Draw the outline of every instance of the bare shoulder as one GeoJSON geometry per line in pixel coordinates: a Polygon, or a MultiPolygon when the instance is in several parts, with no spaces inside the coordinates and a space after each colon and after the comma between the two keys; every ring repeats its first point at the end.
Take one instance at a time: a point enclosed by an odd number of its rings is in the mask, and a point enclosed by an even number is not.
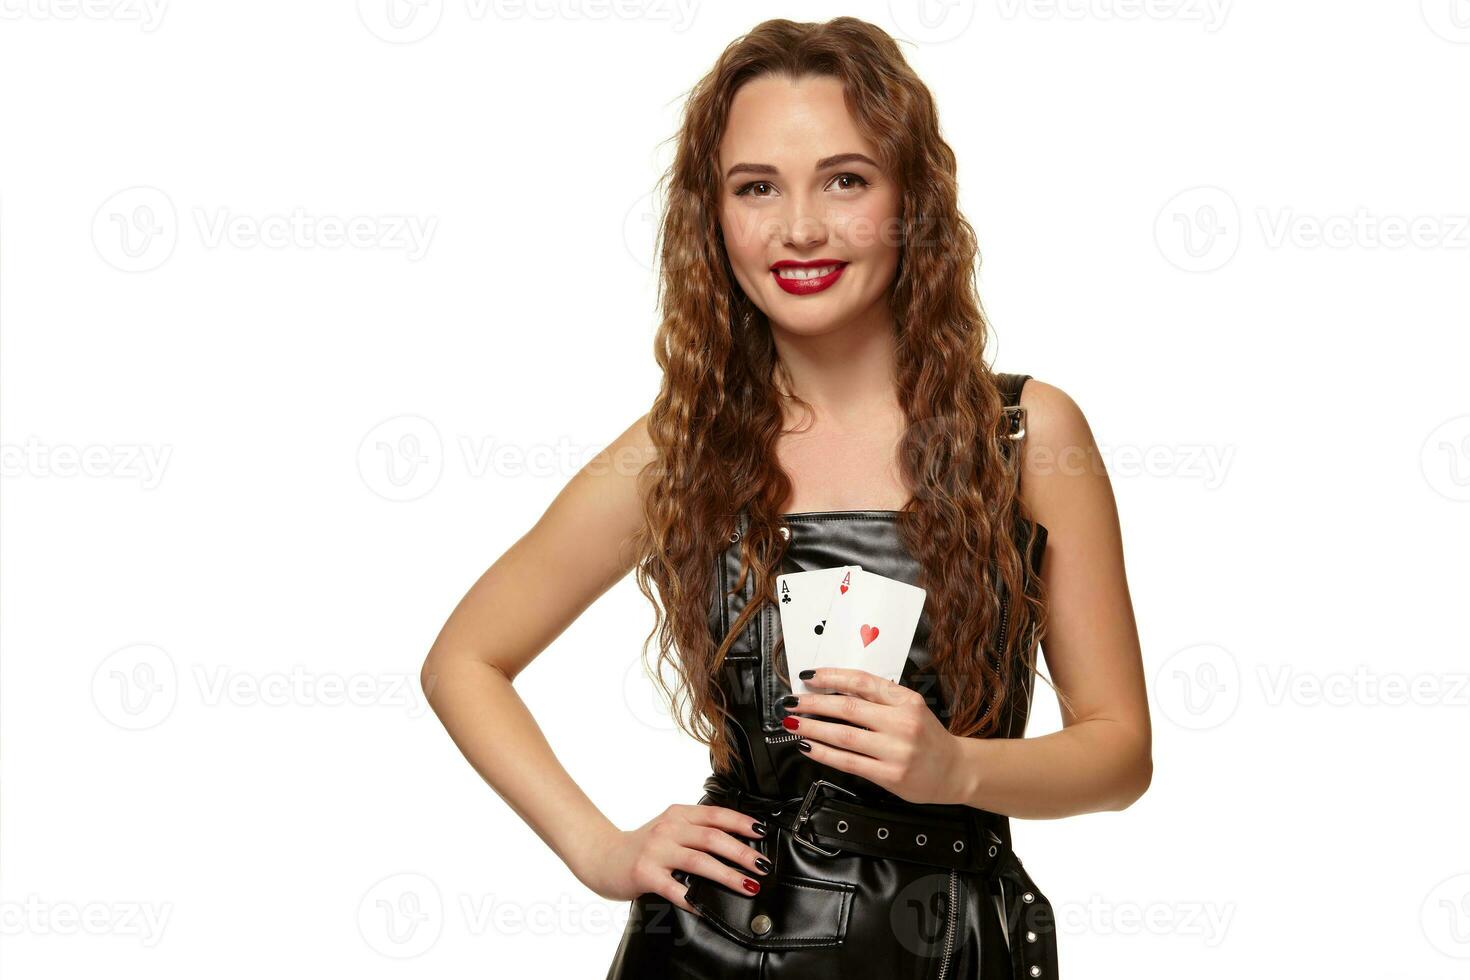
{"type": "Polygon", "coordinates": [[[424,671],[432,673],[432,664],[444,658],[471,657],[493,665],[512,680],[587,607],[630,571],[637,559],[631,539],[643,521],[639,476],[656,455],[647,433],[646,416],[636,420],[574,473],[537,521],[497,559],[473,585],[450,616],[430,652],[424,671]]]}
{"type": "Polygon", "coordinates": [[[1068,392],[1057,386],[1033,377],[1025,382],[1020,395],[1020,404],[1026,411],[1027,436],[1022,444],[1031,447],[1049,447],[1055,449],[1070,445],[1081,445],[1092,441],[1090,426],[1081,408],[1068,392]]]}
{"type": "Polygon", "coordinates": [[[554,500],[530,533],[569,546],[574,542],[580,543],[581,560],[590,559],[608,575],[617,575],[631,567],[631,556],[622,553],[623,546],[644,521],[640,478],[646,468],[657,460],[658,453],[649,435],[646,413],[632,422],[578,470],[554,500]]]}
{"type": "Polygon", "coordinates": [[[1079,495],[1097,498],[1100,493],[1111,497],[1106,471],[1090,424],[1083,410],[1067,391],[1053,384],[1033,377],[1024,383],[1019,402],[1026,412],[1026,434],[1022,442],[1022,496],[1036,519],[1052,529],[1067,520],[1066,508],[1077,503],[1079,495]]]}

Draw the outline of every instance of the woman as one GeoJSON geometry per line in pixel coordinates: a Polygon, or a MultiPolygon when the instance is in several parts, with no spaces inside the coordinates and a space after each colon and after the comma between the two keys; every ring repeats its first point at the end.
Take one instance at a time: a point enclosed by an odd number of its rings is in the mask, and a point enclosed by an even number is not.
{"type": "Polygon", "coordinates": [[[1012,851],[1008,817],[1047,818],[1128,807],[1151,781],[1150,723],[1112,493],[1084,415],[1062,390],[1019,374],[993,374],[982,358],[988,330],[974,290],[974,232],[957,210],[954,154],[941,138],[932,98],[883,31],[847,16],[818,25],[769,20],[732,44],[688,98],[660,236],[662,322],[655,345],[664,383],[651,409],[570,482],[539,522],[486,572],[455,609],[425,661],[423,682],[433,707],[471,763],[594,892],[633,904],[608,977],[956,978],[1057,975],[1051,909],[1012,851]],[[698,804],[675,803],[633,831],[613,827],[560,766],[511,684],[516,675],[586,607],[631,569],[658,614],[659,664],[676,668],[681,727],[709,746],[712,771],[698,804]],[[773,592],[777,574],[848,565],[926,589],[922,614],[898,684],[853,667],[821,667],[803,678],[822,693],[793,695],[773,592]],[[1022,738],[1041,639],[1065,728],[1041,738],[1022,738]]]}

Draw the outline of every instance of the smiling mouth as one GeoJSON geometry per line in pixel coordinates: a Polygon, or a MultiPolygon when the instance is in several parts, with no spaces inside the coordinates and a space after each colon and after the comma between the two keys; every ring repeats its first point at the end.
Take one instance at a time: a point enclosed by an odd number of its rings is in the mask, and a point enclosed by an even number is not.
{"type": "Polygon", "coordinates": [[[778,278],[792,280],[803,280],[816,279],[830,274],[848,263],[836,263],[828,265],[809,267],[801,267],[789,266],[776,269],[775,273],[778,278]]]}

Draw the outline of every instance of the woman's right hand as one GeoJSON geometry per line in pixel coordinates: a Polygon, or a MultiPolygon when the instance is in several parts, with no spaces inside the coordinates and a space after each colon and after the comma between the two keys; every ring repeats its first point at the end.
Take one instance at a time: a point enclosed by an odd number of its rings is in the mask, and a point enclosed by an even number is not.
{"type": "Polygon", "coordinates": [[[757,820],[736,810],[712,805],[673,804],[649,822],[633,831],[609,830],[576,877],[603,898],[628,901],[644,893],[655,893],[693,914],[699,914],[684,898],[688,886],[672,876],[675,870],[696,874],[749,896],[759,890],[758,878],[771,870],[770,862],[757,850],[738,838],[764,837],[768,830],[757,820]],[[717,854],[751,870],[750,876],[716,859],[717,854]]]}

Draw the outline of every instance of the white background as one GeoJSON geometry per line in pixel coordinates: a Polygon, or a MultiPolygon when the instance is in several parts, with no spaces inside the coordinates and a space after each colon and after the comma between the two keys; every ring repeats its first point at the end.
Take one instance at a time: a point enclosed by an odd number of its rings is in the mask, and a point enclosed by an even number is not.
{"type": "MultiPolygon", "coordinates": [[[[354,4],[5,1],[0,26],[0,314],[3,318],[3,800],[0,804],[0,954],[6,979],[81,976],[604,976],[628,907],[588,893],[462,759],[417,690],[421,657],[468,584],[533,523],[575,470],[647,408],[655,391],[651,192],[687,91],[731,40],[765,17],[859,15],[894,32],[936,97],[983,253],[982,295],[996,326],[995,366],[1057,384],[1081,405],[1109,459],[1154,707],[1156,779],[1130,810],[1015,826],[1018,853],[1058,911],[1064,976],[1451,978],[1470,970],[1465,546],[1470,542],[1469,300],[1470,4],[1462,0],[1075,0],[965,4],[468,3],[354,4]]],[[[591,608],[517,683],[567,768],[625,829],[698,795],[708,755],[661,716],[638,658],[653,615],[629,577],[591,608]]],[[[1057,707],[1043,685],[1029,734],[1055,729],[1057,707]]]]}

